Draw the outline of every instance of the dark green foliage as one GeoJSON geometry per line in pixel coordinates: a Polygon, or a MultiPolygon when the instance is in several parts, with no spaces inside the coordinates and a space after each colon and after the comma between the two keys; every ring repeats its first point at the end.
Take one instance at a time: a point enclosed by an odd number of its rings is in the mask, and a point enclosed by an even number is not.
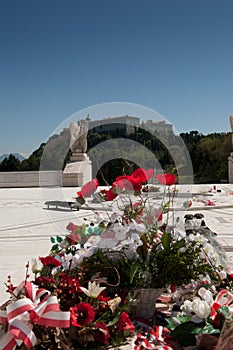
{"type": "Polygon", "coordinates": [[[215,133],[207,135],[206,136],[198,133],[198,131],[193,131],[189,133],[182,133],[181,136],[183,139],[189,152],[192,161],[194,176],[195,183],[218,183],[222,181],[222,180],[227,181],[228,179],[228,158],[232,149],[232,137],[231,133],[215,133]]]}
{"type": "MultiPolygon", "coordinates": [[[[204,135],[197,131],[193,131],[186,133],[182,133],[178,136],[171,132],[168,134],[151,133],[141,128],[136,128],[129,135],[123,130],[113,130],[100,134],[92,132],[88,134],[88,154],[92,160],[93,170],[93,174],[98,178],[100,185],[111,184],[117,176],[125,174],[130,174],[135,168],[144,164],[148,168],[155,166],[149,156],[148,160],[143,150],[143,147],[147,149],[159,163],[160,167],[169,172],[171,168],[177,167],[181,169],[184,165],[180,159],[180,164],[175,164],[173,156],[178,154],[182,147],[181,138],[184,142],[191,157],[195,183],[218,183],[228,180],[228,158],[232,149],[232,133],[216,133],[204,135]],[[136,141],[129,145],[126,152],[119,147],[119,138],[136,141]],[[109,160],[109,149],[105,141],[111,140],[112,144],[111,156],[109,160]],[[99,159],[105,160],[102,164],[99,164],[99,159]]],[[[70,133],[68,129],[64,129],[59,135],[53,135],[47,143],[42,143],[38,149],[31,154],[29,158],[21,162],[11,155],[0,163],[0,171],[18,171],[23,170],[27,171],[38,170],[62,170],[72,154],[69,148],[70,133]]]]}
{"type": "Polygon", "coordinates": [[[20,162],[14,155],[10,154],[9,157],[4,159],[0,164],[0,171],[19,171],[20,169],[20,162]]]}
{"type": "Polygon", "coordinates": [[[19,170],[26,171],[37,171],[39,170],[41,158],[44,151],[44,149],[46,145],[46,143],[42,143],[39,148],[34,151],[29,157],[21,162],[21,169],[19,170]]]}
{"type": "MultiPolygon", "coordinates": [[[[125,289],[128,290],[128,288],[137,286],[139,288],[144,286],[145,280],[143,276],[146,270],[146,266],[141,262],[134,260],[135,264],[130,261],[123,252],[104,252],[101,250],[97,250],[92,256],[84,259],[81,268],[83,275],[83,279],[88,282],[94,275],[98,274],[98,278],[102,279],[106,279],[107,283],[112,286],[112,291],[114,297],[115,293],[125,289]]],[[[108,290],[111,290],[109,287],[108,290]]]]}
{"type": "Polygon", "coordinates": [[[196,280],[200,274],[205,274],[207,272],[211,272],[211,266],[205,262],[200,253],[202,248],[195,243],[194,241],[187,244],[184,239],[176,241],[172,238],[171,233],[165,232],[162,238],[162,248],[156,245],[153,246],[149,260],[149,268],[151,275],[151,287],[163,287],[169,284],[179,286],[190,283],[191,280],[196,280]]]}

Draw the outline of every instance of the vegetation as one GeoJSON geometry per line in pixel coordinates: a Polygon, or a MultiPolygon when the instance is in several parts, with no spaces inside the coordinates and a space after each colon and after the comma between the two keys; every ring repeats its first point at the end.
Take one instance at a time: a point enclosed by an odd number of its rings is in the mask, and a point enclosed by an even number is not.
{"type": "MultiPolygon", "coordinates": [[[[137,128],[129,135],[123,130],[110,131],[106,133],[93,133],[88,134],[88,155],[92,161],[93,169],[93,175],[96,176],[101,184],[112,183],[118,175],[131,173],[138,164],[143,164],[149,168],[151,163],[151,155],[158,161],[159,166],[169,172],[173,168],[180,162],[179,166],[182,166],[182,157],[174,162],[173,155],[181,153],[182,146],[179,141],[182,139],[189,153],[192,163],[195,183],[217,183],[228,180],[228,159],[229,155],[232,150],[232,133],[216,133],[204,135],[197,131],[193,131],[181,134],[177,137],[174,133],[159,135],[155,133],[154,135],[143,129],[137,128]],[[98,163],[97,153],[101,155],[101,164],[98,163]],[[133,140],[138,144],[136,148],[133,140]],[[147,155],[145,149],[149,150],[147,155]]],[[[47,143],[42,143],[39,148],[32,153],[29,157],[21,162],[11,154],[0,163],[0,171],[29,171],[42,169],[49,170],[62,170],[72,154],[69,150],[69,132],[65,130],[59,135],[53,135],[47,143]]]]}

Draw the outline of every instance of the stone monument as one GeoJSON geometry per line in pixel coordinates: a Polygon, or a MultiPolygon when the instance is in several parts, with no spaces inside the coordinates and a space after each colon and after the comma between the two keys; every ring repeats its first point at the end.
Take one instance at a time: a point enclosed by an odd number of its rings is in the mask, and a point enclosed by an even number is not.
{"type": "Polygon", "coordinates": [[[70,148],[72,152],[72,155],[63,172],[62,179],[62,183],[64,187],[81,186],[92,179],[92,165],[90,160],[86,153],[87,149],[88,118],[87,120],[81,120],[77,122],[70,122],[70,148]]]}
{"type": "MultiPolygon", "coordinates": [[[[231,152],[229,157],[228,158],[228,181],[229,183],[233,183],[233,152],[231,152]]],[[[230,118],[230,124],[232,132],[232,149],[233,147],[233,115],[231,115],[230,118]]]]}

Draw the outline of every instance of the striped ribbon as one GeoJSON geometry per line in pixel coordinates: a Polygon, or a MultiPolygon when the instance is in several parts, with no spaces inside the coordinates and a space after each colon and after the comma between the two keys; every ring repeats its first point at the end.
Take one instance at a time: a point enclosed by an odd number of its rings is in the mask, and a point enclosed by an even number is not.
{"type": "MultiPolygon", "coordinates": [[[[15,346],[24,343],[27,348],[29,348],[35,345],[37,341],[37,339],[33,331],[33,324],[37,324],[43,326],[65,328],[70,328],[70,312],[65,312],[61,311],[56,296],[50,296],[51,293],[45,289],[41,289],[37,286],[27,281],[26,284],[21,284],[21,290],[24,286],[26,293],[26,298],[18,299],[7,305],[6,310],[0,312],[0,322],[4,324],[8,324],[8,330],[0,339],[0,350],[13,350],[17,347],[15,346]],[[46,295],[46,296],[41,303],[40,298],[46,295]]],[[[19,291],[19,287],[17,288],[15,295],[18,295],[19,291]]]]}
{"type": "Polygon", "coordinates": [[[166,340],[164,336],[164,328],[161,326],[156,326],[155,330],[154,331],[151,327],[148,333],[146,335],[138,334],[136,340],[134,344],[133,350],[174,350],[174,347],[169,344],[166,343],[166,340]]]}
{"type": "Polygon", "coordinates": [[[233,294],[228,291],[229,290],[223,289],[218,293],[218,294],[215,299],[214,302],[211,307],[211,313],[210,315],[213,320],[217,314],[217,310],[221,307],[224,306],[228,306],[233,300],[233,294]]]}

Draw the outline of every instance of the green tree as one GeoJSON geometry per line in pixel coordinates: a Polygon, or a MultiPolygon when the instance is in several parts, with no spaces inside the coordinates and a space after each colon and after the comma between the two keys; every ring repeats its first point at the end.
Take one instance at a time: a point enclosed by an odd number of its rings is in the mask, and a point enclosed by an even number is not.
{"type": "Polygon", "coordinates": [[[5,171],[19,171],[20,169],[20,164],[21,164],[19,160],[12,154],[10,154],[8,158],[7,156],[0,164],[0,171],[4,172],[5,171]]]}

